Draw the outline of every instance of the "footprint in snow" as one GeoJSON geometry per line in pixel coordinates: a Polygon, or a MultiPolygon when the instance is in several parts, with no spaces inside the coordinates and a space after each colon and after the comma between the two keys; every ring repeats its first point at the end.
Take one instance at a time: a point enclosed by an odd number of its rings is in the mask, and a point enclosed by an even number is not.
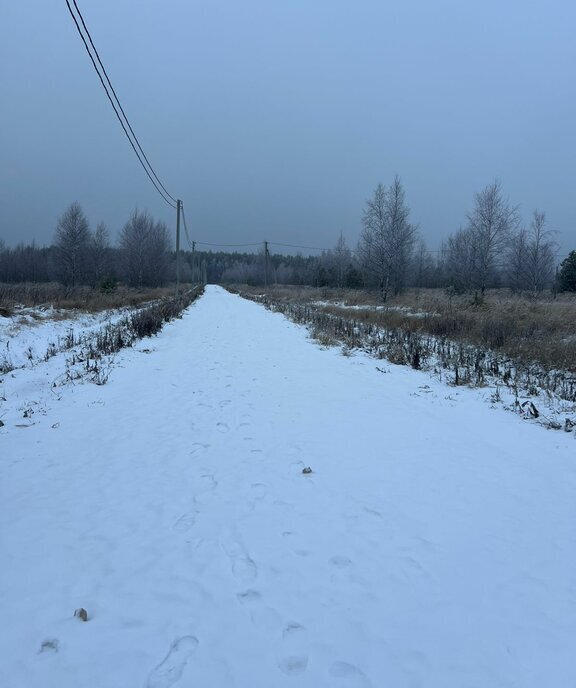
{"type": "Polygon", "coordinates": [[[302,673],[306,670],[308,663],[308,656],[306,651],[307,645],[307,638],[306,629],[301,625],[297,623],[290,623],[283,628],[282,639],[282,656],[278,661],[278,665],[281,671],[287,675],[297,675],[302,673]]]}
{"type": "Polygon", "coordinates": [[[252,483],[251,486],[251,492],[255,500],[259,501],[267,495],[268,489],[267,485],[260,483],[252,483]]]}
{"type": "Polygon", "coordinates": [[[260,483],[253,483],[250,487],[250,492],[248,505],[250,511],[254,511],[257,507],[258,503],[264,499],[268,493],[268,488],[266,484],[260,483]]]}
{"type": "Polygon", "coordinates": [[[259,592],[255,590],[250,589],[235,595],[241,604],[253,604],[258,602],[261,600],[261,596],[259,592]]]}
{"type": "Polygon", "coordinates": [[[332,566],[339,569],[343,569],[348,567],[353,563],[350,559],[344,556],[333,556],[329,561],[332,566]]]}
{"type": "Polygon", "coordinates": [[[249,589],[236,595],[239,603],[248,609],[252,623],[258,628],[260,628],[270,633],[275,633],[281,624],[281,617],[275,610],[268,606],[262,601],[262,597],[258,591],[249,589]]]}
{"type": "Polygon", "coordinates": [[[306,557],[310,556],[311,552],[308,550],[300,548],[297,548],[293,550],[294,554],[300,557],[306,557]]]}
{"type": "Polygon", "coordinates": [[[215,490],[218,485],[218,482],[212,473],[206,472],[200,476],[201,480],[201,483],[203,487],[202,492],[207,492],[215,490]]]}
{"type": "Polygon", "coordinates": [[[355,665],[344,662],[336,662],[331,665],[329,672],[330,676],[338,680],[335,685],[350,688],[371,688],[371,683],[363,672],[357,667],[355,665]]]}
{"type": "Polygon", "coordinates": [[[199,452],[207,450],[210,446],[210,444],[202,443],[194,443],[191,445],[190,454],[193,455],[199,453],[199,452]]]}
{"type": "Polygon", "coordinates": [[[367,507],[363,507],[363,510],[370,515],[376,518],[381,519],[383,518],[382,513],[375,509],[374,509],[367,507]]]}
{"type": "Polygon", "coordinates": [[[197,511],[199,507],[208,505],[214,496],[218,483],[213,474],[207,473],[200,476],[200,486],[193,500],[197,511]]]}
{"type": "Polygon", "coordinates": [[[216,426],[219,432],[224,434],[225,433],[229,432],[229,426],[225,423],[221,422],[217,422],[216,426]]]}
{"type": "Polygon", "coordinates": [[[146,688],[169,688],[175,684],[181,677],[188,661],[197,648],[198,642],[197,638],[193,636],[184,636],[177,639],[172,643],[166,656],[162,662],[150,673],[146,684],[146,688]]]}
{"type": "Polygon", "coordinates": [[[233,575],[240,581],[244,583],[249,583],[255,580],[257,576],[257,566],[238,539],[231,533],[226,533],[221,540],[221,546],[224,552],[229,559],[231,564],[233,575]]]}
{"type": "Polygon", "coordinates": [[[172,527],[175,532],[180,533],[184,533],[188,531],[194,525],[196,517],[195,513],[190,512],[182,514],[175,522],[172,527]]]}

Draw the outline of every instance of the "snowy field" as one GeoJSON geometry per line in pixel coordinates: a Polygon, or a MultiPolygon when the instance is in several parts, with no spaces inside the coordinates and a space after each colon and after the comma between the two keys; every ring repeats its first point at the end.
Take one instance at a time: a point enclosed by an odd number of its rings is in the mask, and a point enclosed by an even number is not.
{"type": "Polygon", "coordinates": [[[119,354],[108,384],[52,387],[63,356],[3,376],[0,439],[0,647],[2,688],[280,688],[287,686],[302,688],[573,688],[576,684],[576,474],[574,434],[547,431],[489,404],[487,391],[450,388],[422,373],[359,355],[344,358],[338,349],[320,350],[303,329],[253,303],[213,287],[157,337],[119,354]],[[88,611],[87,623],[73,616],[80,607],[88,611]]]}
{"type": "Polygon", "coordinates": [[[11,318],[0,317],[0,369],[30,366],[44,360],[50,347],[59,350],[70,336],[91,333],[126,316],[132,310],[127,308],[105,311],[93,314],[87,313],[76,313],[72,311],[33,307],[33,308],[19,308],[11,318]]]}

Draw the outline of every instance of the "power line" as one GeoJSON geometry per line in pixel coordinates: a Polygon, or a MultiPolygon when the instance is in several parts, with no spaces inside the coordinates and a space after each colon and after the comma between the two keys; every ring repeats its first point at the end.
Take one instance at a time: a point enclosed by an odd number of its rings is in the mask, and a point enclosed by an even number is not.
{"type": "MultiPolygon", "coordinates": [[[[213,247],[245,247],[262,246],[262,242],[247,243],[235,244],[224,244],[207,242],[197,241],[196,242],[197,245],[201,245],[213,247]]],[[[287,244],[282,244],[275,242],[267,242],[271,247],[272,245],[286,247],[307,249],[314,250],[331,250],[324,248],[303,246],[287,244]]]]}
{"type": "MultiPolygon", "coordinates": [[[[235,248],[261,246],[263,242],[232,244],[226,244],[198,241],[193,242],[197,245],[222,248],[235,248]]],[[[275,246],[291,248],[326,251],[333,251],[335,248],[317,247],[289,244],[277,242],[265,242],[270,246],[275,246]]],[[[440,254],[445,252],[445,249],[430,250],[426,249],[426,254],[440,254]]],[[[182,214],[184,222],[184,226],[189,243],[192,244],[188,232],[182,205],[182,214]]],[[[566,257],[570,254],[563,254],[557,253],[553,256],[558,259],[558,255],[562,258],[566,257]]]]}
{"type": "Polygon", "coordinates": [[[184,228],[185,229],[185,233],[188,243],[192,249],[193,247],[193,242],[191,241],[187,226],[184,210],[184,206],[182,202],[181,204],[181,210],[184,228]]]}
{"type": "MultiPolygon", "coordinates": [[[[139,161],[150,180],[165,202],[176,210],[176,206],[169,199],[174,200],[172,196],[166,192],[161,191],[164,187],[158,179],[158,184],[150,173],[131,138],[106,85],[81,29],[77,19],[68,0],[66,0],[67,7],[92,63],[106,94],[123,129],[125,134],[139,161]]],[[[153,174],[156,175],[142,150],[142,154],[148,163],[153,174]]],[[[84,26],[84,22],[76,4],[75,0],[73,1],[84,26]]],[[[118,104],[124,115],[122,108],[118,100],[118,104]]],[[[126,119],[131,132],[132,130],[126,117],[126,119]]],[[[135,135],[134,138],[140,147],[135,135]]],[[[94,49],[96,55],[98,55],[95,48],[94,49]]],[[[100,57],[97,58],[100,63],[100,57]]],[[[117,99],[115,92],[114,95],[117,99]]],[[[90,38],[92,46],[93,44],[90,38]]]]}
{"type": "Polygon", "coordinates": [[[334,250],[324,247],[316,247],[297,245],[287,244],[276,242],[267,242],[271,245],[290,248],[297,248],[311,250],[319,250],[323,251],[334,250]]]}
{"type": "Polygon", "coordinates": [[[90,43],[109,86],[130,131],[141,153],[149,167],[154,177],[166,194],[173,202],[178,201],[168,191],[159,178],[148,159],[130,123],[112,84],[105,68],[101,60],[98,52],[95,46],[90,33],[87,27],[82,14],[77,4],[76,0],[73,0],[74,6],[79,16],[90,43]]]}
{"type": "MultiPolygon", "coordinates": [[[[202,245],[206,246],[227,248],[232,247],[245,247],[262,246],[262,242],[235,244],[222,244],[198,241],[194,241],[198,245],[202,245]]],[[[334,249],[324,247],[316,247],[297,245],[280,243],[278,242],[264,242],[271,246],[275,246],[311,250],[329,251],[334,249]]]]}
{"type": "Polygon", "coordinates": [[[195,244],[202,245],[214,247],[242,247],[257,246],[261,246],[262,242],[249,243],[237,244],[224,244],[212,243],[208,242],[196,241],[195,244]]]}

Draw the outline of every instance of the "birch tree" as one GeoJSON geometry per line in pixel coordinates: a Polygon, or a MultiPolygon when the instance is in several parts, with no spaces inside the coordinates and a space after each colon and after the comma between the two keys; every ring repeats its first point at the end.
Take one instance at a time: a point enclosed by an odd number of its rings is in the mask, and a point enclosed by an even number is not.
{"type": "Polygon", "coordinates": [[[534,210],[531,224],[527,254],[527,275],[529,287],[535,294],[542,291],[553,282],[554,272],[554,252],[556,248],[556,244],[553,238],[553,232],[546,228],[546,213],[534,210]]]}
{"type": "Polygon", "coordinates": [[[147,213],[136,210],[123,228],[120,235],[120,245],[123,256],[123,262],[126,282],[131,286],[161,286],[166,283],[168,275],[170,241],[166,224],[155,222],[147,213]]]}
{"type": "Polygon", "coordinates": [[[507,269],[509,286],[515,291],[520,291],[526,289],[529,282],[528,271],[528,243],[526,229],[522,229],[514,235],[511,240],[508,255],[508,262],[507,269]]]}
{"type": "Polygon", "coordinates": [[[395,295],[399,293],[405,285],[405,280],[417,234],[417,228],[409,222],[409,209],[405,203],[405,194],[400,180],[397,175],[388,190],[380,182],[374,191],[372,198],[367,201],[362,220],[363,227],[358,247],[359,258],[364,269],[378,282],[384,302],[387,298],[391,289],[395,295]]]}
{"type": "Polygon", "coordinates": [[[111,277],[112,267],[109,233],[105,224],[100,221],[90,239],[88,248],[89,262],[89,269],[91,280],[94,285],[98,285],[105,277],[111,277]]]}
{"type": "Polygon", "coordinates": [[[474,268],[475,260],[473,234],[470,230],[460,228],[456,233],[450,236],[443,246],[442,253],[447,280],[450,286],[454,288],[458,294],[471,289],[473,284],[474,268]]]}
{"type": "Polygon", "coordinates": [[[330,285],[340,288],[345,287],[346,281],[347,273],[352,262],[352,254],[346,243],[342,232],[334,248],[322,253],[320,260],[321,266],[325,269],[328,274],[330,285]]]}
{"type": "Polygon", "coordinates": [[[554,273],[554,253],[556,245],[553,239],[553,232],[547,229],[545,213],[535,209],[529,230],[521,229],[511,238],[508,256],[508,269],[510,285],[513,289],[530,291],[535,295],[552,284],[554,273]]]}
{"type": "Polygon", "coordinates": [[[468,215],[468,226],[474,246],[474,260],[475,286],[479,287],[483,296],[490,280],[495,274],[506,251],[511,234],[516,230],[519,222],[518,208],[511,205],[502,197],[501,183],[497,180],[475,195],[475,207],[468,215]]]}
{"type": "Polygon", "coordinates": [[[73,286],[86,281],[87,254],[90,238],[89,223],[79,203],[73,202],[58,220],[55,235],[55,243],[58,279],[67,286],[73,286]]]}

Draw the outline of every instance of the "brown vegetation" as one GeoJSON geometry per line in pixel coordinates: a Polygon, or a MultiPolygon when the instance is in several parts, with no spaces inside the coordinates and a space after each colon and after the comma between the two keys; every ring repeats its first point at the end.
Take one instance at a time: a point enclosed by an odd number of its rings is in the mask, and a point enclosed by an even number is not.
{"type": "MultiPolygon", "coordinates": [[[[324,312],[343,318],[349,318],[385,328],[398,328],[411,332],[430,335],[487,348],[527,363],[536,362],[549,369],[555,368],[576,371],[576,294],[563,294],[558,296],[542,295],[536,298],[512,293],[508,290],[488,290],[483,300],[470,294],[454,295],[442,289],[407,290],[399,296],[391,297],[383,307],[378,292],[283,286],[267,288],[266,297],[286,303],[313,304],[324,312]]],[[[239,290],[254,296],[265,293],[263,288],[243,287],[239,290]]]]}
{"type": "MultiPolygon", "coordinates": [[[[60,350],[76,348],[70,359],[67,360],[67,369],[60,382],[65,383],[80,379],[86,379],[99,385],[105,384],[108,380],[112,366],[111,360],[104,360],[126,347],[130,347],[141,338],[156,335],[168,321],[181,317],[182,312],[205,291],[201,285],[159,300],[115,322],[107,325],[96,332],[82,333],[77,338],[71,331],[68,340],[60,350]]],[[[46,359],[59,351],[55,348],[46,354],[46,359]]]]}
{"type": "MultiPolygon", "coordinates": [[[[162,328],[164,324],[175,318],[181,317],[181,313],[203,293],[204,286],[198,286],[182,290],[176,295],[172,290],[171,295],[141,304],[116,321],[105,325],[98,330],[75,333],[71,326],[65,337],[58,339],[58,344],[50,342],[43,357],[44,362],[63,351],[76,350],[67,362],[67,370],[62,379],[65,382],[85,377],[98,384],[103,384],[107,381],[110,370],[110,365],[106,368],[101,367],[103,357],[112,355],[124,348],[131,346],[140,339],[157,334],[162,328]]],[[[0,374],[9,372],[15,368],[9,357],[4,356],[0,361],[0,374]]],[[[30,354],[30,364],[35,361],[30,354]]]]}
{"type": "MultiPolygon", "coordinates": [[[[81,285],[73,287],[67,287],[56,282],[45,283],[0,283],[0,315],[9,316],[16,306],[32,307],[37,306],[52,307],[56,309],[73,310],[79,310],[92,313],[112,309],[124,307],[136,307],[148,302],[167,297],[173,294],[173,288],[164,287],[160,288],[132,288],[120,286],[108,291],[81,285]]],[[[182,288],[189,288],[189,284],[182,288]]]]}
{"type": "MultiPolygon", "coordinates": [[[[501,292],[490,293],[484,300],[469,297],[455,297],[436,290],[423,290],[405,293],[385,306],[350,304],[347,292],[340,292],[333,302],[334,294],[322,289],[272,289],[266,295],[253,289],[240,293],[310,328],[313,337],[325,344],[342,343],[346,352],[355,347],[394,363],[409,365],[415,368],[432,368],[453,384],[484,385],[489,382],[501,383],[515,390],[517,400],[519,394],[537,395],[542,391],[572,403],[576,400],[576,298],[567,298],[535,301],[501,292]]],[[[354,301],[361,299],[360,292],[354,292],[354,301]]]]}

